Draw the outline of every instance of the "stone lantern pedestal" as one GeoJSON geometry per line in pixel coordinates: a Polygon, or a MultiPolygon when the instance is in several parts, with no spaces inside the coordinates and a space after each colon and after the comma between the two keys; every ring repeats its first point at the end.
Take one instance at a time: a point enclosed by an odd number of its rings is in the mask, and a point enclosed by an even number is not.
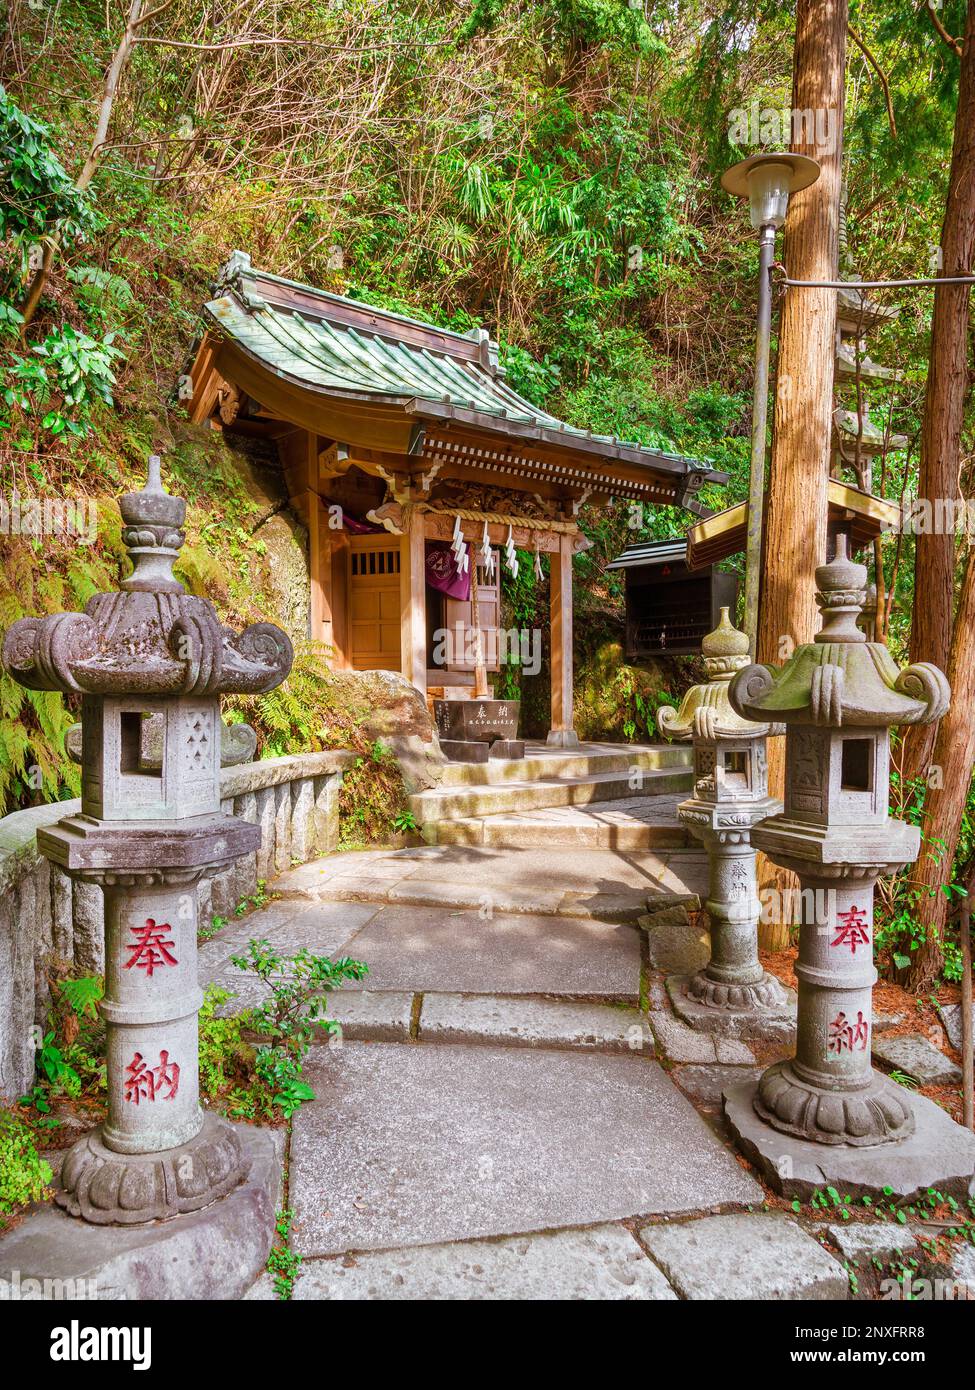
{"type": "Polygon", "coordinates": [[[847,1194],[878,1193],[887,1187],[904,1196],[933,1185],[942,1191],[966,1194],[975,1164],[975,1136],[955,1125],[941,1109],[872,1068],[873,892],[877,878],[916,859],[920,831],[888,816],[889,729],[893,724],[931,722],[946,710],[950,693],[943,674],[930,664],[898,671],[884,645],[868,642],[855,623],[865,597],[866,569],[846,558],[846,536],[839,536],[836,559],[816,571],[823,625],[814,642],[800,648],[780,671],[752,664],[737,674],[730,685],[730,703],[744,718],[778,720],[786,724],[786,792],[784,809],[755,827],[753,841],[775,862],[799,876],[798,1022],[795,1056],[770,1066],[757,1083],[725,1093],[725,1113],[743,1150],[782,1192],[802,1196],[833,1182],[847,1194]]]}
{"type": "Polygon", "coordinates": [[[221,813],[219,786],[222,730],[218,697],[227,692],[260,693],[280,684],[290,669],[293,654],[287,636],[272,624],[254,624],[239,635],[222,625],[208,600],[186,595],[171,570],[184,539],[185,502],[164,492],[154,458],[145,489],[120,499],[124,537],[134,568],[117,592],[95,595],[84,612],[21,620],[9,629],[3,647],[3,662],[11,676],[27,687],[82,695],[82,810],[38,835],[39,850],[73,877],[104,888],[106,981],[101,1010],[107,1030],[108,1119],[66,1154],[55,1196],[62,1208],[96,1225],[135,1225],[197,1211],[236,1189],[250,1166],[234,1126],[199,1107],[198,1012],[203,997],[197,981],[197,882],[259,847],[260,827],[221,813]]]}
{"type": "Polygon", "coordinates": [[[782,808],[767,792],[766,738],[772,726],[742,718],[732,709],[728,697],[729,682],[748,663],[749,639],[731,625],[728,608],[722,608],[719,627],[702,641],[702,650],[709,681],[688,690],[678,711],[664,707],[658,713],[658,728],[669,739],[694,741],[695,795],[678,806],[678,816],[708,851],[709,889],[705,906],[711,922],[711,959],[696,975],[673,975],[665,981],[675,1012],[689,1025],[701,1031],[732,1037],[791,1037],[795,1024],[795,996],[763,968],[758,958],[757,931],[761,908],[757,893],[752,827],[782,808]]]}

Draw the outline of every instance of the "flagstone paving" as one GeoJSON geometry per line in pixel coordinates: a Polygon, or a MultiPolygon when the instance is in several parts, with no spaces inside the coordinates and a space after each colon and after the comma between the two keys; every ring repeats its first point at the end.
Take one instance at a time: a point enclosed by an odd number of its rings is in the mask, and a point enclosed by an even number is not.
{"type": "Polygon", "coordinates": [[[671,1225],[646,1226],[640,1233],[642,1241],[682,1297],[695,1300],[742,1299],[752,1301],[779,1300],[848,1299],[850,1283],[842,1265],[783,1212],[729,1214],[671,1225]]]}
{"type": "Polygon", "coordinates": [[[584,1229],[362,1254],[342,1259],[305,1261],[299,1273],[293,1297],[297,1300],[433,1300],[456,1299],[535,1300],[674,1300],[678,1297],[658,1267],[647,1256],[634,1236],[622,1226],[609,1224],[584,1229]]]}
{"type": "Polygon", "coordinates": [[[369,963],[369,988],[489,993],[609,996],[636,1001],[639,993],[640,945],[638,933],[627,925],[553,916],[518,914],[481,915],[475,912],[392,906],[383,908],[342,949],[369,963]]]}
{"type": "Polygon", "coordinates": [[[733,1158],[656,1063],[647,1059],[458,1044],[441,1046],[348,1043],[340,1049],[316,1048],[303,1073],[320,1099],[300,1107],[292,1130],[290,1199],[295,1212],[296,1249],[308,1256],[432,1243],[585,1224],[646,1214],[695,1211],[703,1207],[761,1201],[761,1188],[733,1158]]]}
{"type": "MultiPolygon", "coordinates": [[[[626,854],[601,848],[505,849],[438,844],[409,850],[339,853],[281,875],[268,906],[227,923],[200,951],[201,976],[236,993],[227,1010],[262,1000],[264,986],[234,968],[230,960],[252,937],[265,937],[286,956],[299,949],[366,960],[367,979],[330,996],[329,1014],[342,1024],[341,1036],[312,1046],[304,1071],[317,1096],[296,1113],[291,1136],[288,1201],[295,1211],[292,1242],[303,1261],[293,1295],[299,1299],[657,1299],[723,1297],[846,1297],[843,1267],[788,1214],[760,1228],[712,1223],[763,1219],[764,1190],[732,1147],[718,1104],[721,1088],[757,1076],[755,1052],[743,1043],[697,1034],[673,1016],[663,984],[668,970],[707,957],[707,936],[687,918],[706,890],[706,864],[692,851],[626,854]],[[745,1257],[750,1238],[762,1254],[752,1267],[745,1257]]],[[[249,1296],[272,1295],[266,1278],[249,1296]]]]}
{"type": "Polygon", "coordinates": [[[482,910],[554,913],[570,909],[606,919],[627,908],[638,915],[646,910],[648,901],[672,902],[676,899],[694,899],[706,892],[707,862],[698,851],[625,852],[594,848],[499,848],[459,845],[437,845],[394,851],[355,852],[335,855],[290,870],[275,880],[274,891],[284,896],[353,901],[387,900],[434,906],[467,906],[482,910]]]}

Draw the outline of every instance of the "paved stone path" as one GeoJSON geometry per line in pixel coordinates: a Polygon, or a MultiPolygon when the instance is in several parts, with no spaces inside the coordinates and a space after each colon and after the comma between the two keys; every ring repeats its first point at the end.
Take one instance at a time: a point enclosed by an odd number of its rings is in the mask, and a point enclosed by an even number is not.
{"type": "MultiPolygon", "coordinates": [[[[278,896],[264,909],[231,923],[201,949],[202,975],[236,990],[242,1006],[261,996],[229,963],[229,956],[253,936],[266,936],[285,953],[300,948],[365,959],[371,970],[363,986],[332,995],[329,1012],[343,1024],[342,1044],[314,1046],[305,1069],[318,1098],[296,1113],[291,1139],[289,1203],[295,1210],[293,1241],[303,1260],[294,1295],[298,1299],[426,1298],[771,1299],[848,1297],[844,1265],[787,1213],[762,1210],[765,1192],[721,1132],[720,1090],[755,1074],[756,1056],[746,1044],[698,1035],[672,1016],[663,985],[664,971],[706,954],[707,946],[688,926],[685,908],[703,889],[704,862],[691,851],[628,854],[606,849],[497,849],[452,845],[402,851],[338,854],[283,874],[272,886],[278,896]]],[[[267,1278],[249,1296],[272,1297],[267,1278]]]]}

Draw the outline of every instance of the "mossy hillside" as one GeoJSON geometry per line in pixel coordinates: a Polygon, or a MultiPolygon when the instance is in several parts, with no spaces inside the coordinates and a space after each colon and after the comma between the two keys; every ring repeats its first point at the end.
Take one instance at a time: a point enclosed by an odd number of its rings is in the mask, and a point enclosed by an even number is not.
{"type": "MultiPolygon", "coordinates": [[[[166,488],[187,498],[186,540],[174,571],[189,592],[212,600],[222,620],[238,629],[251,622],[273,620],[288,629],[297,650],[291,677],[279,688],[260,697],[230,697],[224,701],[224,718],[250,722],[258,732],[260,757],[334,748],[351,749],[365,759],[349,776],[339,805],[343,817],[354,818],[354,839],[388,838],[405,795],[393,761],[373,756],[374,742],[360,732],[369,697],[327,671],[327,649],[305,640],[304,533],[293,514],[280,511],[280,498],[268,497],[261,477],[248,458],[230,447],[221,433],[176,422],[166,441],[163,467],[166,488]],[[281,567],[291,568],[294,584],[282,590],[281,567]],[[276,524],[271,545],[264,538],[271,523],[276,524]]],[[[66,495],[97,506],[97,529],[91,545],[66,536],[5,537],[0,579],[0,628],[22,617],[82,608],[94,593],[114,588],[128,570],[116,497],[144,485],[147,454],[159,445],[160,422],[152,416],[122,421],[106,412],[73,462],[73,477],[66,495]]],[[[80,716],[80,699],[54,692],[29,692],[4,673],[0,678],[0,803],[5,811],[80,794],[79,769],[65,755],[64,734],[80,716]]],[[[61,496],[57,484],[34,483],[28,495],[41,499],[61,496]]]]}

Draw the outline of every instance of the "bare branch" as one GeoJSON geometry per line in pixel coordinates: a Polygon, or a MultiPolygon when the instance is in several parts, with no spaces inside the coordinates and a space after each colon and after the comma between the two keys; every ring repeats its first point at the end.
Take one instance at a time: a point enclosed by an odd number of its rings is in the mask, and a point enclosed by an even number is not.
{"type": "Polygon", "coordinates": [[[887,77],[867,45],[852,24],[848,24],[847,29],[850,37],[861,51],[876,74],[881,84],[886,106],[888,121],[892,137],[896,140],[898,137],[889,82],[887,77]]]}

